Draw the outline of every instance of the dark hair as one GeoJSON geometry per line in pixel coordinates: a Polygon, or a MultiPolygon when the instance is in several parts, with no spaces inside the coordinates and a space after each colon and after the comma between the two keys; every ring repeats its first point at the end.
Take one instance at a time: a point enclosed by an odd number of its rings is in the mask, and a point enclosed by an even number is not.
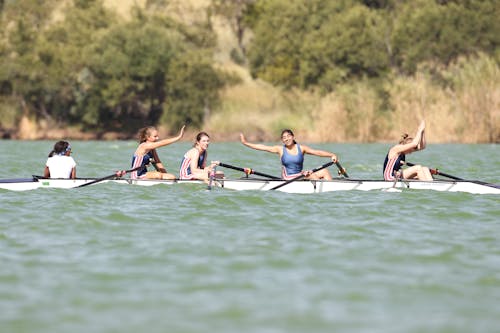
{"type": "Polygon", "coordinates": [[[56,154],[57,155],[62,155],[66,154],[67,151],[71,149],[69,142],[65,141],[59,141],[55,143],[53,150],[49,153],[48,157],[51,157],[56,154]]]}
{"type": "Polygon", "coordinates": [[[157,129],[153,126],[142,127],[138,132],[138,139],[139,143],[143,143],[143,142],[147,141],[147,137],[151,134],[151,132],[157,129]]]}
{"type": "MultiPolygon", "coordinates": [[[[281,137],[284,135],[282,134],[288,133],[292,136],[294,136],[294,134],[292,130],[290,129],[283,129],[281,133],[281,137]]],[[[294,144],[298,144],[297,143],[294,139],[293,142],[294,144]]]]}
{"type": "Polygon", "coordinates": [[[205,136],[209,138],[211,137],[205,132],[199,132],[196,137],[196,140],[194,144],[193,145],[194,148],[199,141],[200,141],[203,136],[205,136]]]}

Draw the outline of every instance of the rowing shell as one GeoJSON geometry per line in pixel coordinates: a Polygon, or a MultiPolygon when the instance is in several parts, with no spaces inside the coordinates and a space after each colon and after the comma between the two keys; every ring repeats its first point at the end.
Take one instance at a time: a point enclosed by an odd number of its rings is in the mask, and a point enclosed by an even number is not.
{"type": "MultiPolygon", "coordinates": [[[[21,191],[32,190],[40,188],[59,188],[66,189],[75,188],[96,180],[98,178],[87,178],[65,179],[44,178],[38,176],[34,176],[31,178],[9,179],[0,179],[0,189],[3,189],[15,191],[21,191]]],[[[178,183],[204,184],[204,181],[192,180],[164,180],[142,179],[133,179],[118,178],[114,179],[109,179],[101,181],[99,183],[91,185],[92,186],[103,183],[109,183],[109,182],[133,185],[150,186],[162,184],[165,185],[179,184],[178,183]]]]}
{"type": "MultiPolygon", "coordinates": [[[[356,190],[366,191],[377,190],[405,189],[432,190],[446,192],[464,192],[476,194],[500,194],[500,185],[491,184],[477,181],[459,181],[437,180],[431,182],[427,181],[407,180],[397,182],[377,180],[359,180],[342,178],[329,181],[325,180],[299,180],[280,187],[278,191],[290,193],[315,193],[356,190]]],[[[27,179],[0,179],[0,189],[19,191],[31,190],[39,188],[74,188],[95,180],[97,178],[57,179],[51,179],[35,176],[27,179]]],[[[241,191],[246,190],[252,190],[267,191],[285,182],[281,180],[272,180],[248,178],[240,179],[214,179],[214,186],[222,188],[241,191]]],[[[101,183],[107,183],[111,182],[123,184],[145,186],[183,184],[196,184],[207,185],[203,181],[195,180],[168,180],[130,179],[118,178],[105,180],[101,183]]]]}
{"type": "MultiPolygon", "coordinates": [[[[429,181],[407,180],[397,182],[377,180],[364,180],[346,179],[342,178],[329,181],[325,180],[301,180],[290,183],[276,190],[291,193],[316,193],[342,191],[357,190],[365,191],[378,190],[403,189],[434,190],[444,192],[464,192],[476,194],[500,194],[500,186],[498,185],[473,181],[453,181],[441,180],[429,181]]],[[[278,180],[249,180],[245,179],[235,180],[222,179],[218,180],[219,186],[229,189],[238,190],[256,190],[267,191],[285,182],[278,180]]]]}

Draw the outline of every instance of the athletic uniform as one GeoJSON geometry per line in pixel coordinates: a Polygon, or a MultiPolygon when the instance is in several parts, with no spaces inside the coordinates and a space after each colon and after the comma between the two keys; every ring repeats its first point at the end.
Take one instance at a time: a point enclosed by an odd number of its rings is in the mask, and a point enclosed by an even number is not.
{"type": "Polygon", "coordinates": [[[48,158],[46,164],[49,170],[50,174],[50,178],[66,178],[66,179],[71,177],[72,168],[76,167],[76,163],[74,159],[70,156],[62,155],[54,155],[48,158]]]}
{"type": "Polygon", "coordinates": [[[282,178],[286,180],[294,178],[302,174],[303,167],[304,157],[299,144],[296,144],[297,148],[297,154],[295,155],[289,154],[284,144],[283,149],[283,153],[281,158],[282,168],[282,178]]]}
{"type": "Polygon", "coordinates": [[[395,173],[400,170],[402,164],[401,162],[405,161],[405,155],[401,154],[395,158],[389,159],[387,154],[384,162],[383,175],[385,180],[390,181],[394,180],[395,178],[395,173]]]}
{"type": "MultiPolygon", "coordinates": [[[[195,175],[194,174],[193,175],[190,167],[191,159],[191,158],[187,156],[187,153],[183,158],[182,162],[181,162],[179,174],[180,174],[179,179],[196,179],[195,175]]],[[[207,153],[206,149],[204,152],[200,154],[197,165],[199,169],[203,169],[205,166],[205,161],[207,153]]]]}
{"type": "Polygon", "coordinates": [[[153,152],[151,151],[141,157],[136,155],[133,156],[132,161],[132,169],[143,166],[137,170],[132,172],[130,176],[132,180],[133,179],[141,178],[145,178],[147,170],[147,166],[152,158],[154,161],[153,152]]]}

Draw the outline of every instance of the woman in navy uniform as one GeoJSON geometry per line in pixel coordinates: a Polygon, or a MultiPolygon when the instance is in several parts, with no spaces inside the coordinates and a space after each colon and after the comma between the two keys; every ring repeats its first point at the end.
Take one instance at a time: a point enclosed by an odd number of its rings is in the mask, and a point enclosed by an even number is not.
{"type": "Polygon", "coordinates": [[[399,143],[391,148],[385,158],[383,172],[384,179],[391,182],[397,178],[408,179],[415,179],[429,181],[434,180],[429,169],[430,168],[419,165],[415,165],[404,169],[401,168],[405,161],[405,156],[416,151],[422,150],[426,147],[425,132],[425,121],[423,120],[420,124],[414,139],[405,133],[399,143]]]}
{"type": "Polygon", "coordinates": [[[182,126],[179,134],[175,137],[159,140],[158,132],[156,128],[152,126],[148,126],[139,130],[139,140],[140,144],[136,150],[132,159],[132,168],[143,167],[131,173],[131,178],[134,179],[140,178],[153,179],[176,179],[175,175],[167,172],[167,171],[161,162],[156,151],[157,148],[169,145],[180,140],[183,137],[185,126],[182,126]],[[147,165],[151,162],[155,167],[156,171],[147,171],[147,165]]]}

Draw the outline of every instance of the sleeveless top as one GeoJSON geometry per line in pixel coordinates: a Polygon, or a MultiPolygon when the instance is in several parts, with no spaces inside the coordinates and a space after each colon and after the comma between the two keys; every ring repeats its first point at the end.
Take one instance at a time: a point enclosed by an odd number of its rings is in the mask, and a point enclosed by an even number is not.
{"type": "MultiPolygon", "coordinates": [[[[193,176],[190,166],[191,160],[192,159],[186,155],[188,154],[185,154],[182,161],[181,162],[179,174],[179,179],[196,179],[194,174],[193,176]]],[[[204,152],[199,155],[198,163],[197,164],[198,168],[203,169],[205,166],[205,161],[207,153],[206,149],[204,152]]]]}
{"type": "Polygon", "coordinates": [[[282,179],[288,179],[293,178],[301,174],[303,167],[304,157],[301,149],[299,144],[295,144],[297,145],[297,155],[290,154],[287,150],[285,145],[283,145],[283,153],[281,158],[282,168],[282,179]]]}
{"type": "Polygon", "coordinates": [[[395,179],[395,173],[401,169],[401,162],[406,160],[405,159],[405,154],[401,154],[394,158],[390,159],[388,157],[388,153],[385,158],[384,164],[383,171],[384,180],[386,180],[390,181],[395,179]]]}
{"type": "Polygon", "coordinates": [[[152,151],[151,151],[141,157],[136,155],[133,156],[132,161],[132,168],[134,168],[142,166],[142,167],[137,170],[132,172],[130,176],[132,178],[130,179],[144,178],[147,171],[147,164],[149,164],[151,159],[155,160],[152,151]]]}

